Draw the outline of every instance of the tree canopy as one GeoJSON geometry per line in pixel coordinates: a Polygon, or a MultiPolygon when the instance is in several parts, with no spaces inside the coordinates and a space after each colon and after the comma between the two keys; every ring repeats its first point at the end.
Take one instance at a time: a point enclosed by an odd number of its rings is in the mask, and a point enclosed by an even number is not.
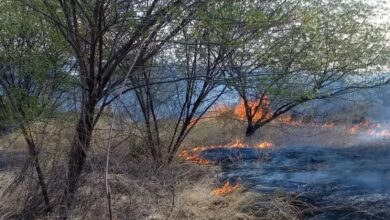
{"type": "MultiPolygon", "coordinates": [[[[388,24],[379,24],[373,21],[379,8],[365,1],[355,0],[330,1],[326,0],[305,1],[299,0],[251,1],[154,0],[136,1],[114,0],[3,0],[0,4],[0,108],[0,130],[8,127],[21,130],[28,146],[30,157],[37,158],[39,152],[32,132],[43,119],[53,118],[59,114],[70,112],[78,116],[72,133],[73,139],[68,147],[66,179],[61,200],[62,214],[66,217],[66,212],[72,209],[84,168],[92,147],[91,141],[96,126],[107,107],[114,116],[125,112],[129,119],[125,123],[138,123],[139,132],[145,140],[156,167],[163,166],[171,162],[188,133],[223,94],[230,89],[244,102],[247,125],[246,134],[251,135],[261,127],[294,108],[312,100],[330,98],[359,90],[372,88],[389,82],[389,74],[385,71],[389,61],[388,24]],[[66,105],[76,106],[71,111],[66,105]]],[[[52,210],[51,200],[39,161],[34,161],[47,210],[52,210]]]]}

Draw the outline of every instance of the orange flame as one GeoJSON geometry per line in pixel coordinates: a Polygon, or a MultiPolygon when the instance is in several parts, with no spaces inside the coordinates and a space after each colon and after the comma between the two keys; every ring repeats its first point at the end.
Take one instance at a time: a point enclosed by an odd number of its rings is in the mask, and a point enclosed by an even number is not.
{"type": "Polygon", "coordinates": [[[371,136],[378,137],[380,137],[385,138],[390,137],[390,131],[385,129],[386,130],[378,130],[372,129],[368,131],[367,134],[371,136]]]}
{"type": "Polygon", "coordinates": [[[269,148],[273,147],[273,143],[266,141],[262,142],[260,142],[257,146],[258,148],[263,149],[269,148]]]}
{"type": "Polygon", "coordinates": [[[203,165],[208,165],[213,163],[212,161],[202,158],[201,157],[198,153],[191,152],[187,151],[183,150],[185,151],[181,151],[179,155],[181,157],[188,161],[190,161],[196,164],[203,165]]]}
{"type": "Polygon", "coordinates": [[[225,196],[243,187],[240,185],[242,184],[238,183],[235,185],[231,184],[230,182],[226,182],[223,186],[215,188],[211,193],[212,194],[216,196],[225,196]]]}
{"type": "Polygon", "coordinates": [[[195,147],[188,151],[189,150],[184,150],[180,152],[179,156],[184,159],[188,161],[190,161],[196,164],[205,165],[212,164],[213,162],[209,160],[205,159],[200,156],[200,153],[205,150],[215,149],[220,148],[237,149],[244,148],[258,148],[263,149],[270,148],[274,146],[272,142],[266,141],[261,142],[254,146],[243,143],[240,139],[237,138],[236,140],[231,142],[231,143],[224,145],[201,146],[199,146],[195,147]]]}
{"type": "MultiPolygon", "coordinates": [[[[232,114],[234,118],[244,121],[246,121],[246,112],[245,103],[242,99],[236,106],[232,106],[224,104],[219,104],[214,107],[197,122],[200,123],[210,121],[227,113],[232,114]]],[[[269,97],[265,96],[262,101],[259,99],[253,99],[248,101],[248,105],[254,121],[261,119],[267,119],[271,117],[272,111],[270,107],[270,102],[269,97]]],[[[327,122],[323,124],[311,123],[306,123],[301,119],[295,119],[289,114],[284,114],[276,118],[278,119],[272,122],[278,122],[284,124],[296,127],[303,127],[301,126],[320,128],[325,128],[327,129],[332,128],[336,125],[332,122],[327,122]]],[[[190,123],[190,126],[193,126],[198,119],[199,118],[193,118],[190,123]]],[[[367,126],[371,123],[367,120],[361,123],[363,126],[367,126]]]]}
{"type": "Polygon", "coordinates": [[[247,147],[246,145],[242,143],[240,139],[237,138],[236,140],[230,143],[225,146],[222,147],[229,148],[243,148],[247,147]]]}
{"type": "Polygon", "coordinates": [[[352,127],[348,129],[348,134],[353,135],[357,134],[359,132],[360,128],[358,125],[353,125],[352,127]]]}
{"type": "Polygon", "coordinates": [[[347,130],[348,134],[353,135],[360,133],[364,131],[369,131],[366,133],[374,132],[374,129],[379,128],[380,128],[380,125],[378,124],[371,123],[371,122],[367,120],[363,120],[365,121],[358,123],[360,124],[355,124],[347,130]]]}
{"type": "Polygon", "coordinates": [[[289,114],[285,114],[281,116],[277,119],[282,123],[286,124],[290,124],[294,123],[294,121],[291,115],[289,114]]]}
{"type": "MultiPolygon", "coordinates": [[[[253,116],[253,120],[257,121],[258,120],[262,118],[266,118],[270,116],[265,115],[263,114],[268,114],[264,111],[267,109],[269,110],[270,102],[267,96],[266,96],[261,100],[250,100],[248,101],[248,105],[250,108],[251,113],[253,116]],[[259,104],[260,102],[260,106],[258,106],[259,104]]],[[[244,100],[241,100],[239,104],[235,107],[234,112],[235,117],[236,117],[241,120],[246,120],[246,111],[245,104],[244,100]]]]}
{"type": "Polygon", "coordinates": [[[358,124],[353,125],[352,127],[347,130],[348,134],[353,135],[359,134],[371,136],[375,137],[379,137],[386,138],[390,137],[390,130],[386,129],[383,128],[381,124],[375,123],[373,123],[368,120],[364,120],[364,121],[358,124]]]}

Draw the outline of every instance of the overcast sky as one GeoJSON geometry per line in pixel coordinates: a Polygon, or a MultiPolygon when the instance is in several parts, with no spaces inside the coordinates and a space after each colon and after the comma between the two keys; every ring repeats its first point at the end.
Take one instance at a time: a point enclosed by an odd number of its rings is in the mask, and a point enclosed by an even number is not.
{"type": "Polygon", "coordinates": [[[372,2],[377,3],[380,8],[383,9],[382,15],[378,16],[377,20],[380,21],[385,22],[389,22],[390,24],[390,0],[371,0],[372,2]]]}

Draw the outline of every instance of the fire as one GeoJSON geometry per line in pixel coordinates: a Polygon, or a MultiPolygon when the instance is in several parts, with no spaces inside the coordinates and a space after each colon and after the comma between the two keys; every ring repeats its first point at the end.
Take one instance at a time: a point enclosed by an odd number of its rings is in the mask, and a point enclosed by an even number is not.
{"type": "Polygon", "coordinates": [[[273,143],[266,141],[262,142],[260,142],[257,146],[258,148],[263,149],[269,148],[273,147],[273,143]]]}
{"type": "Polygon", "coordinates": [[[358,124],[353,125],[352,127],[347,130],[348,134],[353,135],[357,135],[357,134],[370,136],[378,138],[389,138],[390,136],[390,130],[383,128],[383,126],[382,125],[377,123],[373,123],[368,120],[364,120],[364,121],[358,124]]]}
{"type": "Polygon", "coordinates": [[[246,145],[242,143],[240,139],[237,138],[236,140],[232,142],[225,146],[225,147],[230,148],[243,148],[247,147],[246,145]]]}
{"type": "Polygon", "coordinates": [[[203,165],[208,165],[213,163],[212,161],[202,158],[201,157],[199,154],[192,152],[187,151],[183,150],[185,151],[180,152],[179,156],[183,158],[188,161],[190,161],[196,164],[203,165]]]}
{"type": "MultiPolygon", "coordinates": [[[[265,116],[266,112],[266,110],[269,110],[270,102],[267,96],[266,96],[261,100],[250,100],[248,101],[248,105],[250,108],[251,114],[253,114],[253,120],[256,121],[262,118],[266,118],[270,116],[265,116]],[[259,104],[260,102],[260,106],[256,109],[256,108],[259,104]]],[[[241,100],[239,104],[235,107],[234,112],[235,117],[241,120],[246,120],[246,111],[245,104],[244,100],[241,100]]]]}
{"type": "Polygon", "coordinates": [[[390,131],[388,130],[380,130],[372,129],[374,130],[370,130],[366,133],[371,136],[378,137],[386,138],[390,137],[390,131]]]}
{"type": "Polygon", "coordinates": [[[352,135],[357,134],[358,133],[360,129],[358,125],[353,125],[352,127],[348,129],[348,133],[352,135]]]}
{"type": "MultiPolygon", "coordinates": [[[[238,104],[234,106],[225,104],[219,104],[214,107],[208,112],[200,119],[196,118],[193,118],[190,123],[190,127],[194,125],[197,120],[199,124],[213,120],[224,115],[232,116],[233,118],[238,119],[242,121],[246,121],[246,116],[245,103],[242,99],[238,104]]],[[[335,127],[335,123],[331,122],[319,123],[310,122],[306,122],[302,119],[296,119],[290,114],[284,114],[276,118],[272,123],[279,123],[295,127],[304,127],[320,128],[329,129],[335,127]]],[[[261,119],[267,119],[271,117],[272,111],[270,105],[270,101],[268,97],[264,96],[263,100],[257,99],[253,99],[248,101],[248,106],[250,107],[250,111],[253,116],[253,121],[257,121],[261,119]]],[[[367,127],[371,124],[368,120],[363,120],[359,126],[367,127]]],[[[356,129],[351,129],[350,133],[354,133],[356,129]]]]}
{"type": "MultiPolygon", "coordinates": [[[[192,151],[195,152],[199,152],[210,149],[223,148],[228,148],[232,149],[241,148],[249,148],[253,146],[244,143],[238,138],[235,139],[235,140],[225,145],[220,145],[202,146],[198,146],[193,148],[192,151]]],[[[269,147],[274,145],[270,142],[266,141],[258,143],[260,144],[257,145],[260,146],[260,145],[269,147]]]]}
{"type": "Polygon", "coordinates": [[[289,114],[285,114],[281,116],[278,118],[279,121],[285,124],[292,124],[294,121],[291,115],[289,114]]]}
{"type": "Polygon", "coordinates": [[[270,148],[274,146],[274,144],[268,141],[264,141],[259,143],[255,146],[243,143],[240,139],[237,138],[237,139],[225,145],[219,145],[203,146],[199,146],[195,147],[190,150],[184,150],[180,152],[179,156],[184,159],[188,161],[190,161],[196,164],[204,165],[208,165],[213,163],[212,161],[202,158],[200,154],[202,151],[207,150],[221,148],[235,149],[248,148],[256,148],[263,149],[270,148]]]}
{"type": "Polygon", "coordinates": [[[210,193],[216,196],[225,196],[243,187],[240,185],[242,184],[238,183],[234,185],[229,182],[226,182],[223,186],[215,188],[215,189],[210,193]]]}

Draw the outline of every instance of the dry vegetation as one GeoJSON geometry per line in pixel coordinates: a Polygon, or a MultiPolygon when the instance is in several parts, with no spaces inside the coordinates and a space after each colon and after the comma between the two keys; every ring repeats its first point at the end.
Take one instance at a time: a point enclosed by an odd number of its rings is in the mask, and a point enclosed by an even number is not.
{"type": "MultiPolygon", "coordinates": [[[[110,160],[109,182],[111,187],[113,212],[115,219],[296,219],[302,218],[301,213],[311,207],[299,200],[299,197],[280,193],[268,196],[256,194],[243,187],[227,195],[219,196],[211,193],[214,188],[221,185],[218,174],[218,166],[208,165],[201,166],[185,161],[179,157],[168,167],[157,169],[152,165],[147,149],[144,145],[141,138],[128,138],[137,136],[134,128],[122,128],[115,131],[115,141],[110,160]]],[[[183,145],[183,149],[190,149],[195,146],[219,145],[228,143],[238,138],[250,145],[265,140],[273,142],[276,147],[286,145],[305,145],[309,146],[314,144],[343,146],[350,142],[346,125],[337,125],[331,128],[300,128],[276,122],[265,127],[262,131],[249,138],[243,138],[244,123],[227,117],[220,117],[213,120],[201,122],[188,137],[183,145]]],[[[2,202],[0,207],[2,219],[29,218],[34,209],[39,210],[42,203],[33,172],[27,172],[31,168],[26,165],[25,143],[17,131],[1,137],[0,171],[2,202]]],[[[106,194],[104,183],[104,171],[108,130],[107,118],[102,120],[97,127],[93,141],[93,149],[83,176],[76,207],[71,214],[72,219],[99,219],[108,216],[106,194]]],[[[41,160],[45,166],[45,172],[52,178],[47,180],[53,197],[62,195],[58,190],[64,179],[66,147],[70,142],[72,134],[66,132],[71,123],[49,123],[45,132],[36,132],[38,136],[43,136],[40,150],[41,160]]],[[[40,219],[51,219],[57,216],[50,214],[40,219]]]]}
{"type": "MultiPolygon", "coordinates": [[[[0,36],[0,219],[272,219],[301,219],[303,214],[314,208],[302,202],[298,196],[284,194],[266,195],[254,193],[244,185],[230,185],[221,181],[219,167],[211,164],[200,166],[180,157],[180,151],[193,149],[198,146],[222,146],[239,139],[241,146],[254,146],[262,142],[257,148],[289,146],[347,146],[353,141],[348,131],[354,119],[345,119],[345,115],[356,117],[353,108],[338,118],[320,117],[322,121],[313,122],[309,102],[339,97],[346,98],[353,92],[377,87],[390,82],[388,75],[383,73],[388,62],[387,24],[374,24],[370,19],[383,13],[374,6],[359,0],[319,1],[282,0],[262,1],[147,0],[143,1],[81,0],[0,0],[0,36]],[[214,115],[208,111],[239,100],[241,104],[214,115]],[[306,110],[304,117],[297,118],[292,112],[300,108],[306,110]],[[227,193],[212,193],[221,186],[231,187],[227,193]],[[291,114],[289,119],[281,119],[285,113],[291,114]]],[[[322,108],[325,102],[320,102],[317,107],[322,108]]],[[[326,113],[333,114],[333,108],[326,113]]],[[[390,137],[390,130],[385,133],[390,137]]]]}

